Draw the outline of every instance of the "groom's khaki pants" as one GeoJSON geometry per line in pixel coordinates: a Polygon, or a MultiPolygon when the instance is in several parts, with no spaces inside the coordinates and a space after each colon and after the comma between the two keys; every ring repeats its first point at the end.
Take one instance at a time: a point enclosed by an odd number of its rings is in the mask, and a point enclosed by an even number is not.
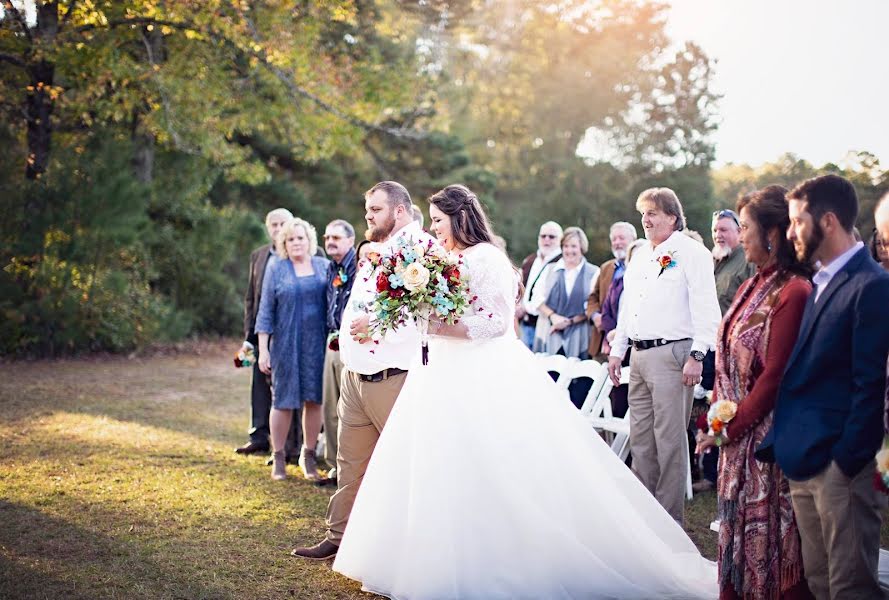
{"type": "Polygon", "coordinates": [[[680,524],[684,524],[684,500],[688,465],[687,430],[693,398],[693,389],[682,384],[682,370],[690,352],[692,342],[687,340],[644,350],[634,350],[631,354],[628,399],[630,415],[630,449],[632,456],[632,468],[642,482],[671,516],[680,524]]]}
{"type": "Polygon", "coordinates": [[[329,502],[327,514],[327,539],[339,546],[357,494],[378,439],[404,383],[407,373],[403,373],[378,382],[362,382],[357,374],[344,368],[341,381],[341,391],[338,414],[339,419],[337,463],[338,489],[329,502]]]}

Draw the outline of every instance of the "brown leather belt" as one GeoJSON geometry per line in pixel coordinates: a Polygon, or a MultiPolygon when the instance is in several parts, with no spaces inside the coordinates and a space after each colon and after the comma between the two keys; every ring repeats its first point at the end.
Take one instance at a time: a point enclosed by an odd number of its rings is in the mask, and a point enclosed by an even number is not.
{"type": "Polygon", "coordinates": [[[407,373],[407,370],[395,368],[388,368],[376,373],[368,375],[363,374],[359,374],[360,381],[365,382],[379,382],[400,374],[407,373]]]}

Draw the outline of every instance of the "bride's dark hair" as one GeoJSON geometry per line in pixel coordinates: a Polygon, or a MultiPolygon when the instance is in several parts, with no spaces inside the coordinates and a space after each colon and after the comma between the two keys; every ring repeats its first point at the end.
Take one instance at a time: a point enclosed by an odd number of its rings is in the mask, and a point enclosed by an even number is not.
{"type": "MultiPolygon", "coordinates": [[[[451,229],[455,244],[467,248],[480,243],[488,243],[493,244],[494,235],[489,222],[477,196],[466,186],[459,184],[453,184],[444,188],[429,198],[430,205],[434,205],[451,219],[451,229]]],[[[518,290],[516,300],[517,304],[525,294],[521,274],[510,261],[513,270],[518,276],[518,290]]]]}
{"type": "Polygon", "coordinates": [[[444,188],[429,198],[429,203],[450,217],[452,233],[455,243],[463,247],[469,247],[481,243],[493,243],[493,233],[486,215],[477,196],[466,186],[459,184],[453,184],[444,188]]]}

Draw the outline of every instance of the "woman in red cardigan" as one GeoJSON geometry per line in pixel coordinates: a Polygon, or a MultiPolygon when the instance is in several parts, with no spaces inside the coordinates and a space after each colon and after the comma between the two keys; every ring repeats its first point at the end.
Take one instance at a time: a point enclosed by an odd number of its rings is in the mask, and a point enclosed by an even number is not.
{"type": "MultiPolygon", "coordinates": [[[[753,453],[770,428],[780,380],[798,335],[804,307],[812,288],[808,280],[809,270],[797,260],[793,247],[784,235],[789,225],[788,207],[783,186],[772,185],[742,198],[737,205],[741,220],[741,240],[747,260],[757,266],[757,273],[740,287],[720,326],[717,342],[714,400],[729,400],[737,403],[737,413],[722,432],[717,493],[720,524],[718,564],[720,599],[812,598],[804,577],[799,534],[792,508],[788,482],[778,466],[757,461],[753,453]]],[[[702,453],[717,442],[713,436],[699,435],[697,451],[702,453]]]]}

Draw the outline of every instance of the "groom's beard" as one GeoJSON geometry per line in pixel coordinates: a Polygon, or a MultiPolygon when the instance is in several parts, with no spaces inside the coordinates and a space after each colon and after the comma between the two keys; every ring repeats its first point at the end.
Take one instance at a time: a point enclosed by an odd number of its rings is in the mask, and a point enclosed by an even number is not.
{"type": "Polygon", "coordinates": [[[379,225],[376,225],[368,229],[365,235],[366,239],[372,242],[381,242],[387,240],[395,228],[395,220],[394,216],[390,216],[389,218],[379,225]]]}

